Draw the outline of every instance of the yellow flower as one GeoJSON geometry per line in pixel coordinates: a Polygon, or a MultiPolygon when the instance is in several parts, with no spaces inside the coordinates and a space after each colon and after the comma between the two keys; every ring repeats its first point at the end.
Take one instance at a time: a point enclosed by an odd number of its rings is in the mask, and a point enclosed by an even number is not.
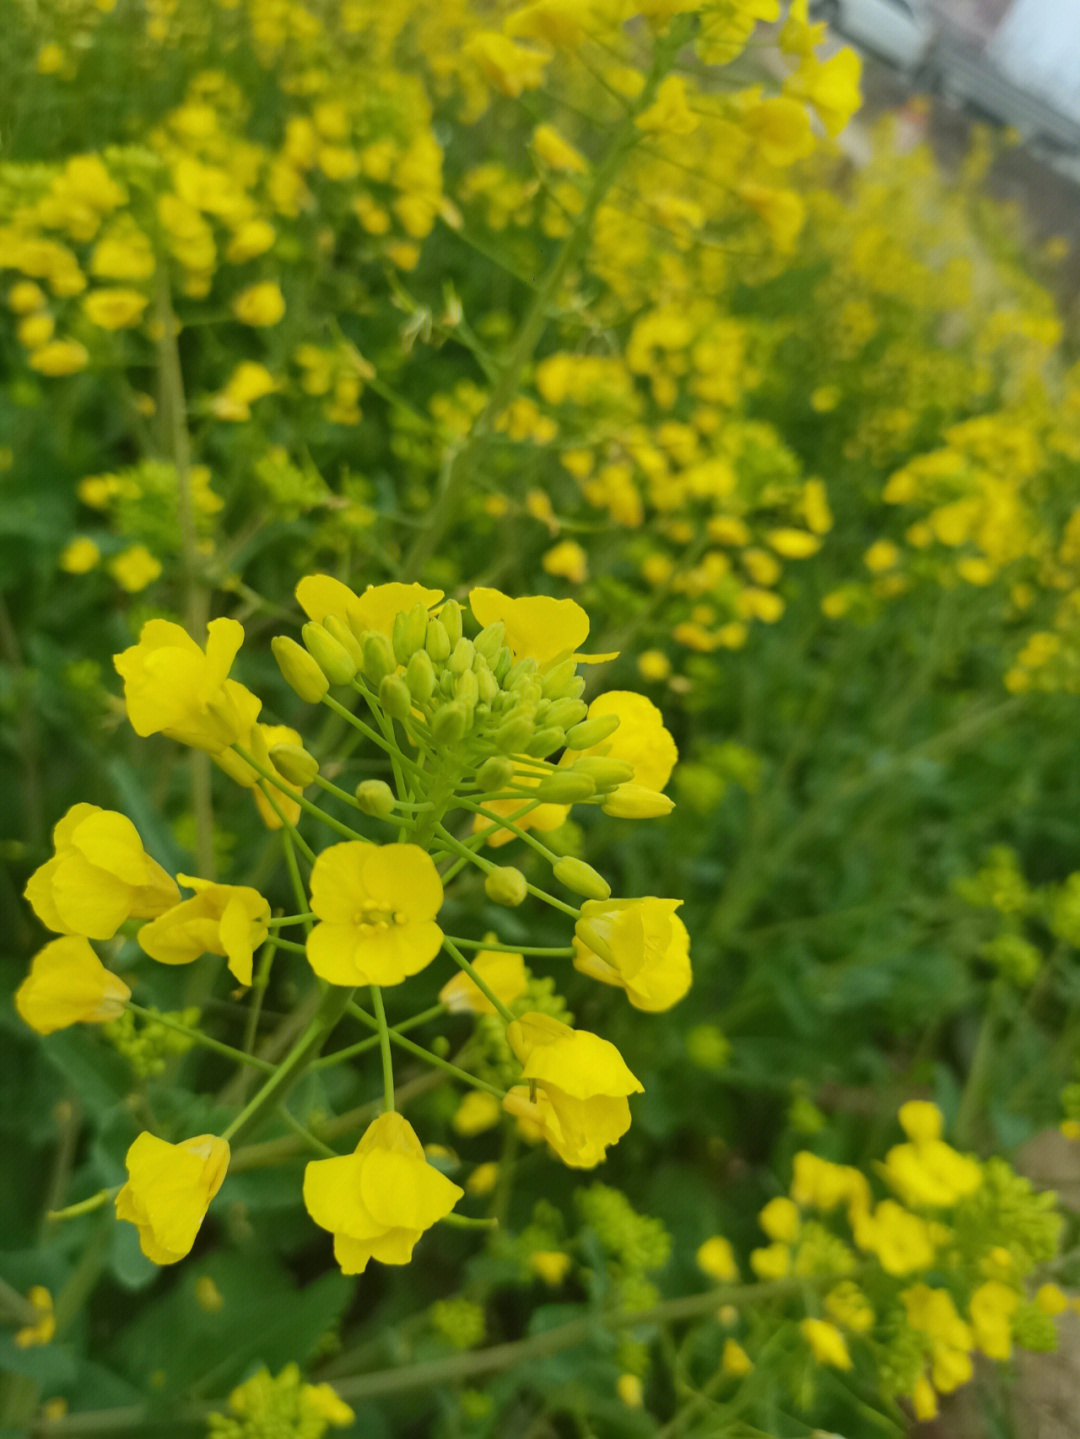
{"type": "Polygon", "coordinates": [[[276,230],[268,220],[255,218],[246,221],[235,230],[225,252],[225,258],[228,262],[239,264],[264,253],[272,247],[276,238],[276,230]]]}
{"type": "Polygon", "coordinates": [[[89,353],[83,345],[74,340],[54,339],[32,351],[27,362],[31,368],[47,376],[56,377],[71,375],[85,368],[89,361],[89,353]]]}
{"type": "Polygon", "coordinates": [[[40,75],[52,75],[58,73],[64,66],[66,59],[65,53],[59,44],[51,42],[41,47],[36,56],[36,69],[40,75]]]}
{"type": "Polygon", "coordinates": [[[140,322],[147,304],[146,296],[134,290],[121,288],[93,290],[82,299],[82,307],[88,319],[100,328],[111,330],[135,326],[140,322]]]}
{"type": "Polygon", "coordinates": [[[253,402],[276,391],[280,386],[266,367],[255,361],[243,360],[236,367],[222,391],[211,399],[210,407],[216,418],[228,421],[240,421],[249,419],[253,402]]]}
{"type": "Polygon", "coordinates": [[[870,1189],[865,1175],[856,1167],[837,1165],[805,1150],[795,1154],[793,1179],[790,1189],[791,1198],[804,1207],[812,1207],[826,1212],[845,1202],[853,1224],[856,1215],[869,1211],[870,1201],[870,1189]]]}
{"type": "Polygon", "coordinates": [[[552,1288],[560,1286],[572,1264],[571,1256],[561,1251],[533,1251],[529,1257],[529,1265],[545,1284],[552,1288]]]}
{"type": "Polygon", "coordinates": [[[699,1247],[695,1257],[698,1268],[709,1277],[720,1282],[736,1281],[740,1275],[730,1242],[722,1236],[712,1236],[699,1247]]]}
{"type": "Polygon", "coordinates": [[[136,593],[145,588],[160,576],[163,568],[161,563],[144,544],[137,544],[111,558],[107,564],[108,571],[121,587],[128,593],[136,593]]]}
{"type": "Polygon", "coordinates": [[[815,146],[808,115],[803,105],[792,99],[782,96],[764,99],[748,108],[740,117],[740,122],[745,131],[751,135],[766,162],[774,166],[786,165],[811,153],[815,146]]]}
{"type": "Polygon", "coordinates": [[[853,1236],[858,1248],[874,1252],[887,1274],[902,1275],[930,1267],[934,1260],[935,1248],[929,1225],[917,1215],[911,1213],[892,1200],[882,1200],[872,1212],[855,1213],[852,1224],[853,1236]]]}
{"type": "Polygon", "coordinates": [[[808,1316],[800,1322],[799,1328],[816,1360],[820,1363],[844,1370],[852,1369],[852,1361],[844,1338],[840,1330],[828,1321],[808,1316]]]}
{"type": "Polygon", "coordinates": [[[827,132],[834,136],[844,128],[861,103],[860,83],[862,66],[860,58],[853,49],[843,49],[823,62],[812,55],[806,56],[798,69],[788,80],[785,87],[789,94],[814,106],[827,132]]]}
{"type": "Polygon", "coordinates": [[[533,145],[536,152],[545,163],[553,169],[577,173],[587,173],[588,163],[582,154],[572,145],[550,124],[541,124],[536,127],[533,133],[533,145]]]}
{"type": "Polygon", "coordinates": [[[49,1034],[75,1023],[100,1023],[116,1018],[123,1010],[131,994],[129,987],[103,966],[86,938],[69,936],[49,942],[34,958],[30,973],[16,992],[15,1005],[20,1017],[39,1034],[49,1034]]]}
{"type": "Polygon", "coordinates": [[[562,540],[544,553],[541,560],[542,566],[546,573],[563,578],[574,584],[582,584],[588,576],[588,565],[587,554],[581,545],[571,540],[562,540]]]}
{"type": "Polygon", "coordinates": [[[321,920],[307,938],[307,955],[313,971],[329,983],[350,986],[361,984],[396,985],[425,967],[438,953],[444,936],[434,919],[443,901],[443,888],[436,866],[422,848],[408,844],[373,845],[358,840],[332,845],[320,853],[313,868],[310,885],[312,909],[321,920]]]}
{"type": "Polygon", "coordinates": [[[45,927],[59,933],[99,939],[110,939],[127,918],[154,918],[179,901],[179,892],[172,877],[146,854],[134,825],[126,816],[85,803],[73,805],[53,830],[55,854],[32,874],[23,893],[45,927]]]}
{"type": "Polygon", "coordinates": [[[968,1381],[972,1375],[973,1369],[970,1353],[975,1341],[972,1329],[960,1318],[949,1292],[930,1288],[927,1284],[919,1283],[902,1292],[900,1297],[905,1307],[909,1327],[927,1336],[930,1342],[931,1376],[934,1388],[943,1393],[950,1392],[968,1381]]]}
{"type": "Polygon", "coordinates": [[[897,1145],[888,1151],[882,1169],[883,1177],[907,1205],[918,1207],[950,1206],[963,1196],[973,1193],[982,1184],[982,1171],[976,1160],[959,1153],[940,1139],[897,1145]]]}
{"type": "Polygon", "coordinates": [[[801,1222],[798,1207],[791,1199],[784,1196],[778,1196],[768,1202],[760,1212],[758,1218],[759,1224],[764,1233],[772,1240],[792,1244],[798,1236],[801,1222]]]}
{"type": "Polygon", "coordinates": [[[201,1135],[173,1145],[144,1131],[129,1148],[125,1162],[130,1177],[115,1198],[117,1218],[136,1224],[143,1254],[158,1265],[176,1263],[190,1252],[209,1205],[221,1186],[229,1164],[230,1152],[228,1142],[210,1134],[201,1135]]]}
{"type": "Polygon", "coordinates": [[[463,52],[476,66],[484,78],[493,88],[512,98],[516,98],[529,89],[535,89],[544,83],[546,68],[550,60],[550,54],[522,45],[507,36],[494,31],[479,31],[464,44],[463,52]]]}
{"type": "MultiPolygon", "coordinates": [[[[545,832],[559,828],[565,821],[570,811],[570,805],[543,802],[527,813],[513,817],[527,801],[518,797],[505,800],[489,800],[483,808],[512,821],[518,829],[545,832]]],[[[487,836],[486,842],[489,847],[498,848],[511,842],[517,837],[510,829],[499,828],[487,836]]],[[[515,788],[529,789],[540,783],[540,775],[523,771],[515,773],[512,783],[515,788]]],[[[487,829],[493,822],[479,813],[474,820],[473,828],[475,833],[487,829]]]]}
{"type": "Polygon", "coordinates": [[[280,322],[285,312],[285,302],[280,288],[275,282],[267,281],[250,286],[235,297],[232,303],[233,313],[241,323],[254,327],[270,327],[280,322]]]}
{"type": "Polygon", "coordinates": [[[654,102],[636,118],[635,124],[646,133],[659,133],[671,135],[686,135],[696,130],[700,122],[698,117],[691,112],[687,102],[685,82],[680,76],[669,75],[658,85],[654,102]]]}
{"type": "Polygon", "coordinates": [[[586,901],[582,906],[582,916],[574,930],[575,968],[605,983],[624,988],[631,1005],[641,1010],[655,1012],[667,1010],[684,997],[691,983],[688,933],[675,912],[683,901],[648,898],[633,900],[586,901]]]}
{"type": "Polygon", "coordinates": [[[730,1337],[725,1340],[721,1357],[721,1367],[723,1372],[731,1377],[741,1377],[748,1373],[753,1367],[753,1362],[743,1347],[736,1341],[730,1337]]]}
{"type": "Polygon", "coordinates": [[[750,1266],[759,1279],[767,1281],[786,1277],[791,1270],[791,1251],[788,1245],[780,1242],[775,1242],[769,1245],[751,1250],[749,1257],[750,1266]]]}
{"type": "Polygon", "coordinates": [[[470,592],[469,603],[476,621],[483,627],[501,620],[505,627],[507,644],[515,660],[531,657],[542,667],[572,655],[576,660],[597,662],[614,656],[582,656],[574,653],[588,636],[590,625],[588,615],[574,600],[558,600],[547,596],[511,597],[491,588],[477,588],[470,592]]]}
{"type": "Polygon", "coordinates": [[[571,49],[577,46],[586,34],[585,21],[589,13],[581,0],[531,0],[507,16],[504,27],[507,34],[513,37],[519,36],[543,41],[559,49],[571,49]]]}
{"type": "Polygon", "coordinates": [[[536,1125],[543,1137],[569,1167],[591,1168],[602,1160],[609,1145],[615,1143],[630,1126],[629,1094],[642,1091],[642,1086],[626,1066],[615,1046],[593,1034],[575,1030],[549,1015],[530,1011],[506,1028],[508,1043],[523,1067],[522,1079],[532,1082],[538,1092],[535,1103],[514,1089],[504,1098],[505,1110],[536,1125]]]}
{"type": "Polygon", "coordinates": [[[392,637],[394,619],[398,613],[410,610],[419,602],[430,609],[442,599],[444,591],[431,589],[418,584],[393,582],[370,587],[358,595],[342,582],[323,573],[303,577],[296,587],[296,599],[310,620],[320,624],[328,614],[336,614],[347,620],[355,631],[375,630],[392,637]]]}
{"type": "MultiPolygon", "coordinates": [[[[473,967],[488,986],[507,1007],[525,991],[529,976],[522,955],[495,951],[480,951],[472,961],[473,967]]],[[[440,989],[438,999],[452,1012],[470,1012],[478,1014],[491,1014],[496,1012],[495,1008],[467,974],[462,970],[440,989]]]]}
{"type": "Polygon", "coordinates": [[[25,315],[45,307],[47,300],[45,293],[37,284],[30,280],[20,280],[11,286],[7,294],[7,302],[10,309],[16,314],[25,315]]]}
{"type": "Polygon", "coordinates": [[[84,574],[93,569],[100,560],[100,550],[97,544],[87,537],[78,537],[67,544],[58,559],[59,568],[70,574],[84,574]]]}
{"type": "MultiPolygon", "coordinates": [[[[634,766],[633,784],[654,791],[663,791],[679,756],[673,737],[664,727],[662,713],[650,699],[635,692],[614,690],[604,693],[591,703],[588,712],[588,721],[614,714],[619,718],[619,726],[608,738],[580,753],[623,760],[634,766]]],[[[580,757],[577,752],[570,752],[567,763],[580,757]]]]}
{"type": "Polygon", "coordinates": [[[215,754],[248,734],[261,707],[261,701],[238,682],[228,679],[228,672],[245,634],[238,621],[223,618],[210,621],[205,653],[178,623],[152,618],[142,627],[138,644],[113,657],[115,666],[123,680],[128,717],[135,732],[144,737],[158,732],[191,746],[215,754]]]}
{"type": "Polygon", "coordinates": [[[56,1325],[52,1295],[45,1286],[33,1285],[28,1292],[27,1299],[38,1312],[40,1316],[36,1323],[19,1329],[13,1336],[13,1343],[21,1349],[49,1343],[55,1335],[56,1325]]]}
{"type": "Polygon", "coordinates": [[[206,952],[226,957],[229,969],[242,985],[251,985],[254,950],[267,938],[271,913],[269,903],[252,887],[220,884],[181,874],[178,878],[181,884],[196,891],[195,897],[183,901],[140,929],[137,937],[140,947],[152,958],[162,963],[176,965],[193,962],[206,952]]]}
{"type": "Polygon", "coordinates": [[[306,1167],[303,1189],[304,1204],[315,1223],[334,1235],[334,1254],[344,1274],[361,1274],[372,1257],[383,1264],[407,1264],[422,1233],[448,1214],[465,1192],[426,1162],[420,1141],[407,1121],[399,1113],[384,1113],[371,1124],[352,1155],[311,1162],[306,1167]]]}
{"type": "Polygon", "coordinates": [[[501,1107],[496,1097],[485,1091],[471,1090],[462,1099],[452,1119],[452,1125],[456,1133],[468,1137],[483,1133],[495,1127],[501,1119],[501,1107]]]}
{"type": "Polygon", "coordinates": [[[825,1307],[835,1322],[857,1333],[865,1333],[874,1327],[875,1319],[874,1311],[865,1295],[853,1281],[843,1279],[825,1297],[825,1307]]]}
{"type": "Polygon", "coordinates": [[[1007,1361],[1012,1354],[1012,1316],[1020,1301],[1020,1295],[1012,1288],[998,1281],[990,1280],[980,1285],[973,1293],[969,1301],[969,1310],[976,1345],[991,1359],[1007,1361]]]}

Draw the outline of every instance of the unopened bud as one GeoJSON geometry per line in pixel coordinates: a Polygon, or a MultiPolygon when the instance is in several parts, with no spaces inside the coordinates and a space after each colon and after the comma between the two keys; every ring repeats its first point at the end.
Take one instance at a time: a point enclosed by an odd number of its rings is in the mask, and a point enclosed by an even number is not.
{"type": "Polygon", "coordinates": [[[312,783],[319,772],[319,765],[316,759],[300,745],[282,743],[273,745],[269,751],[269,756],[274,767],[283,778],[291,783],[304,787],[312,783]]]}
{"type": "Polygon", "coordinates": [[[430,656],[425,649],[419,649],[410,658],[405,671],[405,681],[413,697],[420,703],[426,703],[434,693],[436,682],[436,677],[430,656]]]}
{"type": "Polygon", "coordinates": [[[448,632],[441,619],[433,619],[428,622],[426,630],[425,648],[432,660],[437,664],[445,663],[451,653],[451,644],[448,632]]]}
{"type": "Polygon", "coordinates": [[[595,793],[596,787],[592,779],[585,775],[575,773],[571,770],[558,770],[542,779],[535,789],[536,797],[546,802],[562,804],[571,804],[588,799],[595,793]]]}
{"type": "Polygon", "coordinates": [[[576,675],[576,662],[572,659],[566,659],[542,675],[542,690],[545,697],[555,699],[562,697],[566,687],[576,675]]]}
{"type": "Polygon", "coordinates": [[[377,631],[369,631],[365,636],[363,643],[364,663],[364,675],[373,685],[378,686],[387,675],[393,673],[396,667],[396,660],[391,644],[385,635],[377,631]]]}
{"type": "Polygon", "coordinates": [[[482,791],[491,792],[503,791],[513,780],[515,772],[513,761],[504,755],[490,757],[481,765],[476,777],[476,782],[482,791]]]}
{"type": "Polygon", "coordinates": [[[501,621],[497,621],[486,626],[481,630],[474,643],[477,651],[482,654],[491,666],[495,664],[505,644],[505,624],[501,621]]]}
{"type": "Polygon", "coordinates": [[[633,779],[634,770],[633,765],[626,761],[610,757],[585,755],[575,760],[571,768],[573,772],[586,774],[593,779],[598,792],[609,791],[617,785],[629,782],[633,779]]]}
{"type": "Polygon", "coordinates": [[[362,669],[363,661],[363,653],[362,648],[356,636],[348,624],[340,615],[332,614],[324,616],[322,623],[323,627],[331,637],[344,647],[353,659],[357,670],[362,669]]]}
{"type": "Polygon", "coordinates": [[[478,671],[474,671],[477,682],[478,692],[480,700],[488,705],[492,704],[501,693],[498,682],[491,670],[486,667],[478,671]]]}
{"type": "Polygon", "coordinates": [[[556,880],[575,893],[589,899],[598,900],[607,900],[612,892],[610,886],[599,872],[582,860],[572,857],[563,857],[553,867],[553,874],[556,880]]]}
{"type": "Polygon", "coordinates": [[[356,666],[349,652],[319,624],[308,622],[301,628],[305,647],[314,659],[331,685],[343,685],[351,682],[356,673],[356,666]]]}
{"type": "Polygon", "coordinates": [[[477,676],[471,669],[458,676],[454,683],[454,697],[471,709],[475,707],[479,700],[479,688],[477,676]]]}
{"type": "Polygon", "coordinates": [[[669,814],[674,807],[674,802],[665,794],[631,782],[618,785],[604,800],[601,808],[605,814],[614,817],[633,819],[646,819],[660,817],[669,814]]]}
{"type": "Polygon", "coordinates": [[[493,739],[497,748],[505,753],[513,753],[520,752],[534,732],[531,716],[515,714],[502,723],[495,732],[493,739]]]}
{"type": "Polygon", "coordinates": [[[309,703],[317,703],[328,692],[329,684],[326,676],[307,650],[289,637],[277,636],[271,640],[271,648],[283,677],[300,698],[309,703]]]}
{"type": "Polygon", "coordinates": [[[520,870],[511,866],[503,866],[492,869],[487,873],[484,883],[485,892],[492,902],[509,907],[517,907],[527,898],[528,890],[526,878],[520,870]]]}
{"type": "Polygon", "coordinates": [[[537,662],[531,657],[526,657],[511,666],[504,682],[504,688],[514,691],[537,674],[537,662]]]}
{"type": "Polygon", "coordinates": [[[615,732],[620,723],[619,716],[612,714],[587,719],[576,725],[567,733],[567,747],[574,750],[586,750],[598,744],[615,732]]]}
{"type": "Polygon", "coordinates": [[[428,613],[422,602],[418,602],[411,610],[399,612],[395,617],[393,627],[393,647],[396,658],[400,664],[407,664],[412,655],[422,649],[425,643],[427,633],[428,613]]]}
{"type": "Polygon", "coordinates": [[[582,720],[587,712],[587,707],[581,700],[565,698],[555,700],[551,705],[547,717],[547,723],[568,730],[582,720]]]}
{"type": "Polygon", "coordinates": [[[404,678],[396,673],[384,677],[379,687],[379,700],[383,709],[391,718],[401,721],[405,720],[412,714],[412,695],[404,678]]]}
{"type": "Polygon", "coordinates": [[[532,757],[539,758],[544,758],[565,744],[565,733],[561,728],[553,726],[546,726],[535,730],[525,746],[525,753],[532,757]]]}
{"type": "Polygon", "coordinates": [[[462,608],[458,601],[451,599],[444,604],[439,612],[439,618],[445,627],[452,648],[462,636],[462,608]]]}
{"type": "Polygon", "coordinates": [[[580,699],[584,692],[586,687],[586,682],[585,677],[577,674],[564,691],[565,697],[572,699],[580,699]]]}
{"type": "Polygon", "coordinates": [[[430,721],[432,737],[436,743],[442,745],[451,744],[463,738],[469,726],[469,716],[466,707],[460,702],[455,700],[445,704],[435,711],[430,721]]]}
{"type": "Polygon", "coordinates": [[[475,652],[473,642],[463,637],[457,640],[452,650],[448,663],[450,669],[454,674],[459,675],[471,670],[475,652]]]}
{"type": "Polygon", "coordinates": [[[388,819],[393,812],[396,803],[394,793],[388,784],[380,780],[365,780],[358,784],[355,791],[355,797],[361,810],[368,815],[381,819],[388,819]]]}
{"type": "Polygon", "coordinates": [[[499,653],[492,667],[494,673],[500,684],[504,682],[512,666],[512,657],[508,648],[504,647],[499,653]]]}

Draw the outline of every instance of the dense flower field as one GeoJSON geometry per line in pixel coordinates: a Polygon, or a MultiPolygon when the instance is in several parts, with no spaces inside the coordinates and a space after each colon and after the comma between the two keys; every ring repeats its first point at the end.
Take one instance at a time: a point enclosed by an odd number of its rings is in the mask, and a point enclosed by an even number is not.
{"type": "Polygon", "coordinates": [[[1075,1322],[1075,1214],[1080,1108],[1080,841],[1074,711],[1080,687],[1080,359],[1053,285],[1061,245],[1036,250],[982,184],[996,143],[979,133],[957,173],[884,121],[844,147],[860,103],[860,60],[790,0],[12,0],[0,64],[0,786],[1,1033],[0,1435],[401,1436],[641,1439],[907,1435],[967,1394],[989,1433],[1023,1435],[1036,1397],[1013,1383],[1020,1352],[1049,1353],[1075,1322]]]}

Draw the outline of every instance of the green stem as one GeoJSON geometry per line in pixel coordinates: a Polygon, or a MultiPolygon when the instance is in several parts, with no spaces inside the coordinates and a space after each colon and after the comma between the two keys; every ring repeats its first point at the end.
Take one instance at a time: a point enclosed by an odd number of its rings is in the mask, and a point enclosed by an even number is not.
{"type": "MultiPolygon", "coordinates": [[[[284,827],[281,832],[286,862],[296,899],[301,910],[307,911],[308,898],[299,869],[294,848],[294,838],[299,838],[284,827]]],[[[313,915],[309,915],[301,920],[307,933],[311,932],[313,915]]]]}
{"type": "MultiPolygon", "coordinates": [[[[504,1092],[414,1043],[395,1030],[387,1030],[391,1042],[406,1050],[427,1064],[441,1070],[452,1077],[461,1080],[471,1087],[483,1090],[493,1095],[501,1101],[505,1097],[504,1092]]],[[[375,1030],[379,1029],[378,1020],[354,1003],[350,1003],[347,1010],[351,1015],[369,1028],[375,1030]]]]}
{"type": "Polygon", "coordinates": [[[291,1114],[286,1105],[282,1104],[277,1107],[277,1113],[294,1132],[303,1139],[308,1146],[325,1158],[335,1158],[339,1157],[336,1151],[324,1143],[308,1130],[296,1117],[291,1114]]]}
{"type": "Polygon", "coordinates": [[[115,1186],[101,1190],[84,1200],[61,1209],[49,1212],[48,1218],[53,1221],[64,1220],[93,1212],[109,1203],[118,1193],[121,1186],[115,1186]]]}
{"type": "Polygon", "coordinates": [[[516,1021],[513,1014],[479,975],[473,964],[462,955],[453,942],[444,936],[443,944],[448,953],[494,1007],[508,1026],[516,1021]]]}
{"type": "Polygon", "coordinates": [[[200,1031],[192,1028],[167,1016],[145,1008],[129,1000],[126,1007],[150,1023],[160,1024],[164,1027],[186,1036],[194,1043],[200,1045],[236,1062],[248,1065],[268,1073],[273,1073],[274,1066],[246,1052],[214,1039],[200,1031]]]}
{"type": "Polygon", "coordinates": [[[517,946],[485,941],[466,939],[454,936],[445,937],[461,948],[543,957],[573,958],[576,952],[572,946],[554,947],[517,946]]]}
{"type": "MultiPolygon", "coordinates": [[[[242,1048],[250,1055],[254,1049],[259,1021],[269,982],[269,976],[277,944],[278,937],[272,933],[268,937],[262,949],[252,985],[252,1002],[247,1013],[242,1048]]],[[[276,921],[282,923],[288,921],[276,921]]]]}
{"type": "Polygon", "coordinates": [[[315,817],[348,840],[363,839],[357,833],[327,814],[301,794],[285,785],[279,776],[264,767],[251,755],[239,745],[235,743],[230,747],[265,780],[300,805],[303,810],[315,817]]]}
{"type": "Polygon", "coordinates": [[[312,911],[306,909],[304,912],[293,915],[276,917],[272,918],[269,922],[271,928],[282,926],[295,924],[313,920],[315,917],[312,911]]]}
{"type": "Polygon", "coordinates": [[[351,726],[362,733],[378,747],[392,757],[396,757],[402,765],[417,774],[421,774],[421,767],[408,757],[404,755],[396,745],[392,745],[372,727],[368,725],[330,695],[326,693],[320,701],[351,726]]]}
{"type": "Polygon", "coordinates": [[[394,1093],[394,1082],[390,1036],[390,1032],[387,1023],[381,989],[378,985],[372,985],[370,989],[378,1027],[378,1034],[382,1065],[384,1100],[384,1112],[391,1113],[395,1110],[394,1093]]]}
{"type": "MultiPolygon", "coordinates": [[[[496,863],[474,852],[448,832],[442,825],[436,825],[436,832],[442,843],[450,850],[463,856],[464,860],[473,862],[486,873],[499,868],[496,863]]],[[[581,917],[581,910],[567,904],[531,883],[526,883],[527,892],[554,908],[577,920],[581,917]]],[[[449,875],[449,871],[443,876],[444,884],[449,875]]]]}
{"type": "MultiPolygon", "coordinates": [[[[313,1071],[328,1068],[378,1047],[381,1041],[380,1035],[319,1058],[312,1066],[313,1071]]],[[[391,1028],[391,1035],[402,1033],[409,1029],[416,1028],[445,1013],[447,1007],[439,1003],[391,1028]]]]}
{"type": "Polygon", "coordinates": [[[282,831],[289,833],[294,841],[310,864],[314,864],[315,857],[314,852],[292,824],[277,801],[266,781],[259,779],[258,787],[279,820],[282,831]]]}

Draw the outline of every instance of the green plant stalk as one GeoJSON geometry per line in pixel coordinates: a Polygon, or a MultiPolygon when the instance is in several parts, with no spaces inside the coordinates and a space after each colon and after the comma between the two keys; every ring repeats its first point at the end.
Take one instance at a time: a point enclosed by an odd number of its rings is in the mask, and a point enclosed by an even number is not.
{"type": "MultiPolygon", "coordinates": [[[[462,856],[464,861],[474,863],[486,873],[499,868],[497,864],[474,852],[448,832],[441,824],[435,828],[439,838],[445,847],[462,856]]],[[[577,920],[581,917],[581,910],[567,904],[531,883],[527,883],[527,891],[552,907],[577,920]]],[[[528,839],[526,832],[518,831],[522,838],[528,839]]],[[[449,871],[443,876],[444,882],[449,876],[449,871]]]]}
{"type": "Polygon", "coordinates": [[[416,775],[421,773],[421,767],[398,749],[397,745],[392,745],[372,727],[368,725],[330,695],[325,693],[320,702],[375,744],[392,758],[396,756],[398,761],[405,768],[411,769],[416,775]]]}
{"type": "Polygon", "coordinates": [[[484,805],[462,797],[459,802],[462,807],[492,822],[500,822],[502,826],[527,843],[549,864],[557,863],[559,857],[527,831],[522,829],[511,820],[503,820],[493,811],[487,809],[484,805]]]}
{"type": "Polygon", "coordinates": [[[310,864],[314,864],[315,857],[314,852],[288,819],[273,794],[266,781],[260,779],[258,783],[260,791],[278,817],[283,832],[288,832],[297,846],[305,856],[310,864]]]}
{"type": "Polygon", "coordinates": [[[337,1152],[320,1140],[290,1112],[285,1104],[280,1104],[277,1108],[277,1114],[307,1145],[324,1158],[338,1158],[337,1152]]]}
{"type": "MultiPolygon", "coordinates": [[[[242,1047],[249,1055],[253,1052],[262,1009],[269,983],[270,972],[277,945],[277,936],[271,931],[262,948],[252,984],[252,1001],[247,1012],[242,1047]]],[[[290,916],[282,918],[279,923],[298,922],[304,916],[290,916]]]]}
{"type": "MultiPolygon", "coordinates": [[[[396,1030],[387,1030],[390,1041],[430,1065],[474,1088],[480,1089],[492,1094],[501,1101],[505,1097],[504,1092],[472,1075],[450,1062],[414,1043],[396,1030]]],[[[354,1003],[349,1003],[348,1013],[371,1029],[379,1030],[378,1020],[354,1003]]]]}
{"type": "MultiPolygon", "coordinates": [[[[381,1037],[377,1036],[322,1057],[312,1064],[312,1070],[325,1069],[346,1061],[360,1054],[369,1052],[380,1045],[381,1037]]],[[[404,1032],[408,1029],[416,1028],[445,1013],[447,1008],[440,1003],[392,1027],[391,1034],[404,1032]]]]}
{"type": "Polygon", "coordinates": [[[268,1073],[274,1072],[274,1066],[244,1050],[237,1049],[169,1017],[149,1010],[129,1000],[126,1007],[150,1023],[156,1023],[183,1035],[196,1044],[213,1051],[237,1063],[245,1064],[268,1073]]]}
{"type": "Polygon", "coordinates": [[[460,938],[456,936],[444,936],[460,948],[542,957],[572,958],[576,954],[573,946],[555,947],[520,946],[460,938]]]}
{"type": "Polygon", "coordinates": [[[462,955],[453,942],[444,936],[443,946],[454,960],[494,1007],[507,1025],[515,1023],[515,1017],[477,972],[473,964],[462,955]]]}
{"type": "Polygon", "coordinates": [[[393,1113],[395,1108],[394,1093],[394,1081],[390,1037],[390,1033],[387,1023],[381,988],[377,985],[371,985],[370,990],[378,1028],[378,1036],[382,1067],[384,1098],[384,1112],[393,1113]]]}
{"type": "Polygon", "coordinates": [[[353,840],[361,839],[361,836],[327,814],[301,794],[285,785],[279,776],[264,767],[251,755],[239,745],[235,743],[230,747],[267,782],[299,804],[302,809],[318,819],[346,839],[353,840]]]}
{"type": "MultiPolygon", "coordinates": [[[[281,833],[285,858],[295,896],[302,911],[307,911],[308,898],[296,858],[294,846],[294,835],[290,832],[290,828],[282,828],[281,833]]],[[[301,919],[307,934],[311,931],[313,915],[309,915],[301,919]]]]}

